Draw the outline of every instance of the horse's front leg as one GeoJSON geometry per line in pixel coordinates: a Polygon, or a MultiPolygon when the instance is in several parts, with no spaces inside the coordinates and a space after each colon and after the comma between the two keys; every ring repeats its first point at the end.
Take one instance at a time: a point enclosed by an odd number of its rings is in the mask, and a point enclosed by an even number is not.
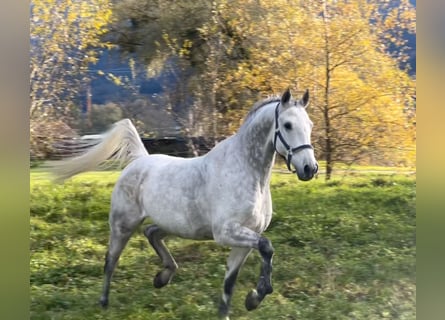
{"type": "Polygon", "coordinates": [[[252,290],[247,296],[245,302],[246,309],[250,311],[257,308],[266,295],[273,292],[273,288],[271,283],[272,267],[272,263],[273,255],[274,251],[270,240],[262,236],[259,240],[258,249],[263,259],[259,280],[257,285],[257,289],[252,290]]]}
{"type": "Polygon", "coordinates": [[[224,280],[223,293],[221,301],[219,307],[219,315],[223,318],[228,319],[228,315],[232,296],[236,280],[240,270],[246,259],[252,250],[251,248],[233,247],[231,251],[227,260],[227,268],[224,280]]]}
{"type": "MultiPolygon", "coordinates": [[[[246,227],[242,226],[238,223],[231,222],[227,222],[221,226],[214,227],[214,239],[219,244],[227,246],[244,248],[257,249],[263,259],[261,269],[260,275],[256,290],[252,290],[246,297],[245,305],[248,311],[256,309],[266,295],[272,293],[273,291],[271,280],[272,268],[272,260],[274,251],[271,242],[266,238],[246,227]]],[[[229,307],[226,303],[228,292],[231,296],[231,287],[230,290],[225,290],[222,303],[219,310],[226,314],[227,316],[229,307]]],[[[227,280],[231,281],[233,288],[234,280],[230,280],[230,274],[226,274],[225,287],[228,283],[227,280]]],[[[236,269],[236,274],[239,272],[236,269]]]]}

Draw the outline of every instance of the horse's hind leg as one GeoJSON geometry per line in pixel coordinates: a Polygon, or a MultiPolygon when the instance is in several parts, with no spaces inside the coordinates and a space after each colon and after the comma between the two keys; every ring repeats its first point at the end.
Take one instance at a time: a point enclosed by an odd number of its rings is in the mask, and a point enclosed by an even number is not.
{"type": "MultiPolygon", "coordinates": [[[[115,220],[110,220],[110,227],[111,227],[108,251],[107,251],[105,259],[104,271],[105,275],[102,294],[100,299],[100,303],[104,308],[108,306],[109,293],[111,280],[117,263],[121,254],[132,234],[134,230],[142,221],[135,221],[131,223],[128,221],[124,221],[117,219],[113,219],[115,220]]],[[[109,215],[113,218],[113,212],[109,215]]]]}
{"type": "Polygon", "coordinates": [[[235,283],[239,272],[246,259],[252,250],[251,248],[233,247],[231,251],[227,260],[227,268],[224,280],[224,285],[222,299],[220,303],[219,310],[219,315],[224,318],[228,319],[228,315],[232,296],[235,283]]]}
{"type": "Polygon", "coordinates": [[[178,267],[173,257],[170,253],[163,240],[167,234],[156,225],[150,225],[145,228],[144,233],[150,243],[160,258],[165,269],[162,270],[154,277],[153,284],[155,288],[160,288],[166,285],[170,282],[174,275],[178,267]]]}

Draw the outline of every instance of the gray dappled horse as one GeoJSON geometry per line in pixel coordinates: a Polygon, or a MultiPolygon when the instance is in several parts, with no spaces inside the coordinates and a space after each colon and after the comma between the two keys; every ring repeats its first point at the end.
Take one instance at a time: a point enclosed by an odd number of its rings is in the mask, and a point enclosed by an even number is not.
{"type": "Polygon", "coordinates": [[[260,274],[256,289],[249,292],[244,303],[248,310],[256,309],[266,295],[273,292],[271,280],[273,249],[271,242],[261,234],[269,225],[272,215],[272,205],[270,189],[270,178],[276,152],[284,157],[289,171],[293,167],[299,179],[306,181],[312,179],[318,168],[311,142],[312,123],[305,111],[310,98],[307,90],[301,99],[294,100],[288,88],[280,98],[268,98],[255,104],[237,133],[221,142],[205,155],[188,159],[157,154],[149,155],[131,121],[127,119],[116,122],[109,131],[103,134],[98,142],[76,157],[63,161],[54,167],[54,172],[59,180],[64,180],[79,173],[95,169],[108,159],[124,161],[126,165],[113,189],[109,219],[111,232],[104,266],[105,278],[100,302],[105,308],[108,304],[110,282],[117,262],[132,233],[148,217],[152,223],[144,229],[144,234],[162,261],[163,268],[155,277],[153,283],[156,288],[163,287],[170,282],[178,267],[162,239],[169,235],[198,240],[213,240],[220,245],[231,247],[224,282],[222,298],[219,309],[220,315],[228,319],[230,302],[235,282],[240,269],[253,248],[258,250],[262,258],[260,274]]]}

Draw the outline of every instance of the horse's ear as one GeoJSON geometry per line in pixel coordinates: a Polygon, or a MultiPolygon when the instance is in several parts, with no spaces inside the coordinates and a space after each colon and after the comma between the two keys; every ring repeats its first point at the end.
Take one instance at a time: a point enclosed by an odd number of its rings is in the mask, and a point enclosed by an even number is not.
{"type": "Polygon", "coordinates": [[[281,101],[281,105],[285,105],[290,102],[291,97],[290,88],[286,88],[288,89],[282,94],[281,101]]]}
{"type": "Polygon", "coordinates": [[[307,88],[301,100],[301,103],[304,108],[306,108],[308,106],[309,102],[309,92],[307,88]]]}

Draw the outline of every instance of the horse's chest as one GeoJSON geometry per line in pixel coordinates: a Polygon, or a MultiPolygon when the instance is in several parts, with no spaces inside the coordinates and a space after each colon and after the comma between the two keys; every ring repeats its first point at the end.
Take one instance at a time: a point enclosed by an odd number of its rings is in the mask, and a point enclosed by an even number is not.
{"type": "Polygon", "coordinates": [[[269,192],[265,192],[261,193],[259,191],[255,193],[255,196],[249,199],[245,199],[244,204],[245,202],[246,207],[242,209],[245,211],[244,217],[244,221],[242,221],[243,225],[257,232],[263,232],[267,228],[270,223],[272,215],[272,206],[271,197],[269,192]]]}

